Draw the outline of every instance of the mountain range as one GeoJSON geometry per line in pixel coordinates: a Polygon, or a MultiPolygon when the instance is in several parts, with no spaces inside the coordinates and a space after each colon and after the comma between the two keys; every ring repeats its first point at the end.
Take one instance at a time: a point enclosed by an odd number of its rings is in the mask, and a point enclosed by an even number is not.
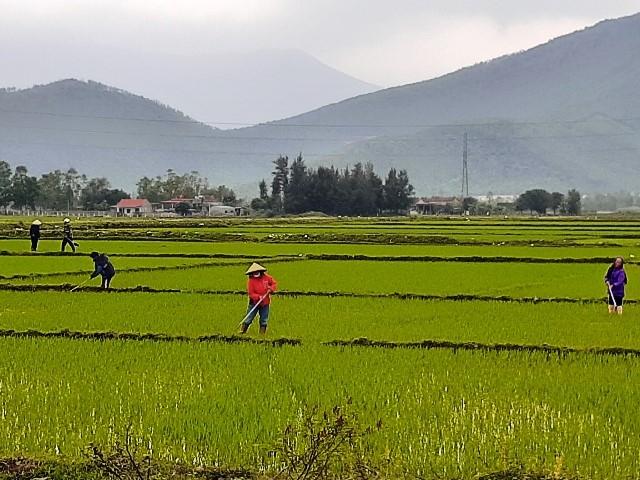
{"type": "Polygon", "coordinates": [[[0,157],[14,164],[24,163],[36,171],[73,166],[82,171],[111,177],[114,183],[132,186],[140,176],[158,174],[171,167],[179,171],[198,170],[214,183],[253,184],[270,174],[272,161],[279,153],[294,156],[301,151],[310,165],[331,163],[341,166],[370,161],[379,169],[406,168],[418,193],[460,194],[462,138],[468,134],[470,193],[514,193],[537,187],[563,191],[574,187],[586,192],[636,190],[639,183],[640,125],[640,14],[601,22],[592,27],[560,37],[529,50],[491,60],[431,80],[360,95],[289,118],[234,130],[219,130],[196,121],[174,109],[136,95],[97,83],[67,80],[29,89],[0,92],[0,157]]]}
{"type": "Polygon", "coordinates": [[[62,78],[93,79],[126,91],[139,93],[180,110],[201,121],[220,124],[220,128],[230,128],[237,124],[253,124],[291,116],[358,95],[375,91],[381,88],[352,77],[329,66],[303,51],[268,49],[253,51],[185,55],[138,51],[134,46],[129,51],[97,44],[53,43],[39,46],[37,51],[24,51],[22,47],[0,49],[0,63],[3,67],[0,80],[6,86],[26,86],[35,83],[54,82],[62,78]]]}

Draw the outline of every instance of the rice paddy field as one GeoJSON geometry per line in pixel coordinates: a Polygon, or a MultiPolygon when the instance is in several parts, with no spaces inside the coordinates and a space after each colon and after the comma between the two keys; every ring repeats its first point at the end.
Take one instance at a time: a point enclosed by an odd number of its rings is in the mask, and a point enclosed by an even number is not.
{"type": "MultiPolygon", "coordinates": [[[[640,258],[640,220],[625,218],[533,219],[520,218],[478,219],[207,219],[164,220],[78,219],[73,225],[80,248],[75,254],[59,252],[60,219],[45,218],[39,252],[29,253],[28,218],[0,217],[0,478],[22,474],[56,479],[56,469],[19,471],[15,465],[85,465],[88,446],[108,449],[129,441],[160,465],[179,466],[188,479],[215,470],[217,478],[314,478],[294,475],[279,446],[287,439],[303,452],[310,440],[297,430],[309,425],[308,413],[346,409],[362,434],[358,444],[368,468],[348,478],[419,478],[456,479],[497,478],[637,479],[640,468],[640,424],[636,410],[640,389],[640,277],[636,258],[640,258]],[[255,260],[265,265],[277,281],[266,338],[253,325],[246,336],[238,336],[238,325],[247,309],[245,269],[255,260]],[[623,316],[607,314],[603,276],[614,256],[623,256],[629,281],[623,316]],[[71,292],[93,271],[89,251],[106,252],[117,270],[110,291],[100,291],[98,278],[71,292]]],[[[331,475],[347,479],[347,457],[331,462],[331,475]]],[[[320,414],[312,422],[318,429],[328,417],[320,414]]]]}

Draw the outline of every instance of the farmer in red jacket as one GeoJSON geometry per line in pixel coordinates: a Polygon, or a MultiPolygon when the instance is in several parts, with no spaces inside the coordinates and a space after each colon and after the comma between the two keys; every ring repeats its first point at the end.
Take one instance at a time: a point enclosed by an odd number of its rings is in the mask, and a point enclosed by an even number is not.
{"type": "Polygon", "coordinates": [[[247,314],[241,323],[241,329],[240,333],[245,334],[258,312],[260,316],[260,332],[262,335],[266,334],[270,302],[270,293],[275,292],[277,288],[277,282],[270,276],[266,273],[267,269],[256,263],[253,263],[246,272],[248,276],[247,288],[249,297],[249,302],[247,314]]]}

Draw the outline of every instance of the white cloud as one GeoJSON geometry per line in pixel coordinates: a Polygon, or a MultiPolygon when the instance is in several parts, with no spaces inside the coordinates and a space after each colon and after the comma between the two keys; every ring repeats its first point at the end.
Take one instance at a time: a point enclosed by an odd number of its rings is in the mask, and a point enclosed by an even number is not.
{"type": "Polygon", "coordinates": [[[12,0],[0,0],[0,7],[5,15],[15,18],[37,19],[46,17],[50,19],[82,19],[100,22],[103,14],[124,17],[130,16],[139,19],[157,19],[193,23],[209,20],[240,22],[253,22],[267,19],[272,16],[284,13],[282,9],[285,5],[285,0],[109,0],[23,0],[19,2],[12,0]]]}
{"type": "MultiPolygon", "coordinates": [[[[271,48],[297,48],[315,55],[327,63],[370,82],[389,85],[421,80],[496,56],[530,47],[556,36],[585,26],[598,20],[632,13],[640,8],[635,0],[617,0],[613,2],[593,0],[387,0],[22,0],[0,0],[0,45],[16,54],[33,55],[33,81],[37,82],[38,53],[42,45],[55,53],[57,48],[61,66],[72,61],[63,56],[67,45],[94,51],[101,45],[127,50],[184,54],[200,54],[271,48]]],[[[12,84],[12,72],[4,72],[0,84],[12,84]]]]}
{"type": "MultiPolygon", "coordinates": [[[[240,25],[267,22],[276,17],[285,13],[284,9],[285,3],[281,0],[225,0],[195,1],[155,0],[151,3],[147,0],[119,0],[118,4],[122,10],[136,16],[149,16],[160,19],[168,19],[188,23],[219,22],[229,22],[240,25]]],[[[115,2],[109,2],[112,6],[115,2]]]]}
{"type": "Polygon", "coordinates": [[[351,48],[345,48],[334,57],[334,62],[337,68],[348,68],[354,75],[369,79],[374,83],[392,85],[414,82],[442,75],[472,64],[532,47],[557,36],[583,28],[589,21],[585,19],[542,20],[508,25],[503,25],[487,17],[475,17],[459,19],[439,19],[423,29],[402,31],[383,39],[374,40],[369,44],[351,48]]]}

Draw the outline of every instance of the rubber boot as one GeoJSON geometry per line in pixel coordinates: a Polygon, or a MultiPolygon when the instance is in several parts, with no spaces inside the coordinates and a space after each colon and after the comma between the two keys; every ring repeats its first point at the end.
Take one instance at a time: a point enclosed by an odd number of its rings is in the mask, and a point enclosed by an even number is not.
{"type": "Polygon", "coordinates": [[[241,324],[240,334],[246,334],[248,330],[249,326],[248,324],[244,323],[241,324]]]}
{"type": "Polygon", "coordinates": [[[262,336],[266,336],[267,327],[265,326],[260,326],[260,335],[262,336]]]}

